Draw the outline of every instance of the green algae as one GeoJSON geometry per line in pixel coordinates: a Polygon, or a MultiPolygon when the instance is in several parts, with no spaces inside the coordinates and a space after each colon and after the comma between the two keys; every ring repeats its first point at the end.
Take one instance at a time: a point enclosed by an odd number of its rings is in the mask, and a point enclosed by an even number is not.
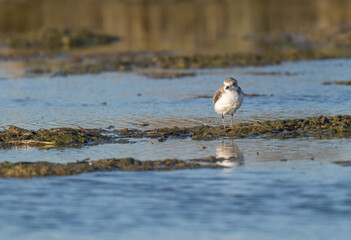
{"type": "Polygon", "coordinates": [[[103,135],[101,131],[97,129],[92,129],[88,130],[81,128],[82,129],[64,128],[42,129],[36,131],[28,130],[14,126],[10,126],[7,130],[0,131],[0,146],[4,147],[19,146],[43,146],[47,145],[54,146],[80,145],[89,144],[104,143],[113,141],[112,137],[107,136],[103,135]]]}
{"type": "Polygon", "coordinates": [[[323,116],[300,119],[290,119],[238,124],[231,127],[224,128],[220,126],[209,126],[205,125],[188,128],[177,128],[179,127],[157,129],[142,131],[134,129],[113,130],[121,136],[132,138],[133,137],[159,138],[164,140],[171,138],[183,138],[190,137],[194,140],[211,140],[226,137],[236,138],[253,137],[267,137],[284,138],[304,136],[327,137],[348,137],[351,132],[351,116],[347,115],[337,115],[339,116],[329,117],[323,116]]]}
{"type": "Polygon", "coordinates": [[[71,163],[62,163],[40,162],[20,162],[16,163],[4,162],[0,163],[0,177],[7,178],[28,178],[35,177],[58,176],[63,176],[74,175],[83,173],[107,171],[113,171],[117,170],[122,171],[167,171],[185,169],[214,168],[220,168],[222,167],[215,164],[209,165],[204,165],[194,161],[186,161],[175,159],[170,159],[151,161],[141,161],[130,158],[123,158],[119,159],[104,159],[92,161],[86,161],[71,163]]]}

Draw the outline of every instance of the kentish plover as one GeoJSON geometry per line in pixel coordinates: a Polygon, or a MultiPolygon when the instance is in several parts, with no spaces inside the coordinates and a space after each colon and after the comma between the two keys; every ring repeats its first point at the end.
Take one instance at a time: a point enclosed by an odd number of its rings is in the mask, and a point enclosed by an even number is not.
{"type": "Polygon", "coordinates": [[[213,98],[214,108],[217,113],[222,115],[222,123],[225,128],[224,115],[228,115],[230,114],[232,116],[231,121],[231,127],[233,124],[233,114],[239,109],[243,102],[244,97],[244,93],[238,85],[238,83],[236,79],[230,77],[225,80],[223,85],[219,88],[217,90],[215,93],[213,98]]]}

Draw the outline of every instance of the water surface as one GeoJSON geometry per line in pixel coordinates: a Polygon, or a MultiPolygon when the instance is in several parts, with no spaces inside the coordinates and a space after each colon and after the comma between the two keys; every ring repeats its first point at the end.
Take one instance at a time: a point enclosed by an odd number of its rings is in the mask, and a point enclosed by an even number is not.
{"type": "MultiPolygon", "coordinates": [[[[140,160],[153,160],[171,158],[187,160],[211,155],[235,160],[235,167],[227,169],[186,170],[169,172],[108,172],[83,174],[75,176],[26,179],[0,179],[0,239],[166,239],[333,239],[348,239],[350,235],[351,214],[350,168],[336,165],[333,161],[351,161],[351,142],[349,138],[336,138],[320,139],[309,137],[305,138],[277,139],[254,138],[240,139],[220,139],[212,141],[172,140],[161,142],[150,139],[135,139],[135,144],[108,144],[78,148],[39,149],[33,148],[0,149],[1,161],[38,161],[69,162],[88,158],[92,160],[113,157],[133,157],[140,160]]],[[[214,112],[211,98],[197,98],[198,95],[212,95],[227,76],[235,76],[246,93],[266,94],[260,97],[248,97],[235,117],[236,122],[304,117],[322,115],[350,114],[351,104],[351,86],[322,85],[323,81],[349,80],[351,59],[287,62],[276,66],[196,70],[196,76],[177,79],[151,79],[137,73],[109,73],[51,78],[47,76],[27,78],[20,63],[2,62],[0,66],[0,126],[4,128],[14,125],[30,129],[57,127],[67,127],[103,128],[113,125],[117,128],[140,128],[144,129],[168,126],[192,126],[201,124],[220,125],[220,117],[214,112]],[[140,127],[141,123],[149,123],[147,127],[140,127]]]]}
{"type": "MultiPolygon", "coordinates": [[[[134,239],[138,238],[149,239],[193,239],[194,237],[204,239],[245,239],[249,238],[270,239],[295,239],[299,238],[310,239],[348,239],[350,233],[350,174],[349,169],[330,165],[310,164],[308,169],[296,170],[285,168],[283,164],[275,164],[274,169],[270,166],[254,168],[239,168],[234,170],[206,170],[165,172],[126,173],[119,172],[84,174],[78,176],[23,180],[1,179],[0,184],[2,189],[1,206],[2,217],[0,221],[2,239],[63,239],[117,239],[134,239]]],[[[294,165],[306,165],[296,161],[294,165]]]]}
{"type": "Polygon", "coordinates": [[[327,60],[288,62],[274,66],[202,70],[196,70],[197,76],[177,79],[152,79],[133,73],[107,73],[96,75],[84,75],[64,77],[17,77],[22,68],[13,69],[9,63],[2,63],[1,73],[4,79],[0,80],[0,93],[1,109],[0,126],[16,125],[21,127],[33,129],[68,126],[80,126],[88,128],[103,128],[112,125],[118,128],[135,127],[143,123],[148,123],[150,128],[170,126],[192,126],[202,124],[219,124],[221,118],[214,111],[211,97],[227,76],[233,76],[237,78],[241,87],[245,93],[254,93],[267,95],[262,97],[246,97],[242,107],[235,116],[236,122],[305,117],[323,115],[350,114],[351,104],[351,87],[339,85],[321,85],[325,81],[348,80],[351,73],[351,59],[327,60]],[[196,98],[200,95],[209,95],[211,98],[196,98]]]}

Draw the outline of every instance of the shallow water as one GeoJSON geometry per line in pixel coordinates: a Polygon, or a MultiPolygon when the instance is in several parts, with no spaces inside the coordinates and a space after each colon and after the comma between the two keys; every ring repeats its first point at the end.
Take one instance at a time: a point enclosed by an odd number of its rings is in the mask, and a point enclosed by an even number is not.
{"type": "MultiPolygon", "coordinates": [[[[0,179],[0,239],[9,239],[174,239],[348,239],[351,233],[351,211],[350,168],[336,165],[333,161],[351,161],[351,142],[349,138],[316,139],[309,138],[273,139],[256,138],[242,139],[221,139],[212,141],[170,140],[161,143],[151,139],[137,139],[135,144],[109,144],[79,148],[40,149],[32,148],[0,149],[1,161],[40,161],[69,162],[88,158],[92,160],[113,157],[133,157],[140,160],[174,158],[186,160],[210,156],[237,159],[235,167],[227,169],[186,170],[170,172],[111,172],[82,174],[75,176],[26,179],[0,179]]],[[[104,128],[112,124],[117,128],[151,128],[167,126],[191,126],[201,124],[218,125],[220,118],[214,112],[210,98],[196,98],[197,95],[212,94],[227,76],[236,76],[245,93],[267,94],[262,97],[247,97],[240,111],[236,114],[235,121],[240,122],[325,115],[350,114],[351,104],[351,86],[322,85],[323,81],[349,80],[351,60],[319,60],[312,61],[288,62],[275,66],[201,70],[196,70],[197,76],[178,79],[150,79],[134,73],[109,73],[63,77],[24,77],[22,68],[13,68],[14,63],[0,63],[0,126],[5,127],[12,125],[33,129],[63,126],[81,126],[87,128],[104,128]],[[146,127],[138,126],[144,122],[151,124],[146,127]]]]}
{"type": "Polygon", "coordinates": [[[223,170],[191,170],[171,172],[148,172],[134,173],[118,172],[83,174],[78,176],[23,180],[4,179],[0,180],[2,188],[1,207],[2,217],[0,221],[2,239],[117,239],[191,239],[195,237],[201,239],[321,239],[348,239],[351,233],[350,227],[350,172],[348,168],[329,165],[311,164],[295,161],[294,166],[303,165],[309,169],[294,170],[281,163],[258,167],[223,170]]]}
{"type": "Polygon", "coordinates": [[[227,69],[196,70],[196,77],[186,77],[178,79],[150,79],[134,73],[107,73],[96,75],[84,75],[64,77],[37,77],[27,78],[21,74],[23,68],[11,68],[11,64],[5,62],[0,64],[0,75],[7,79],[0,80],[0,110],[2,114],[0,118],[0,126],[14,125],[31,129],[68,126],[80,126],[88,128],[103,128],[114,124],[117,128],[136,127],[145,122],[150,124],[149,128],[172,126],[192,126],[202,124],[219,124],[220,118],[214,111],[211,98],[195,98],[199,95],[212,95],[227,76],[234,76],[239,80],[239,84],[245,93],[267,94],[265,97],[246,97],[242,107],[235,116],[236,122],[313,116],[322,115],[350,114],[351,104],[351,88],[347,86],[331,85],[322,85],[323,81],[348,80],[351,73],[351,60],[310,61],[289,62],[274,66],[237,68],[227,69]],[[270,72],[283,74],[266,75],[270,72]],[[286,71],[291,74],[285,76],[286,71]]]}

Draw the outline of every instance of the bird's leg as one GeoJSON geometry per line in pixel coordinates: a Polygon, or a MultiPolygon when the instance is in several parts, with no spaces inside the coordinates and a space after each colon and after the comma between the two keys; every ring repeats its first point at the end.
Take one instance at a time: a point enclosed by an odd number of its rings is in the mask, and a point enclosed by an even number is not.
{"type": "Polygon", "coordinates": [[[233,114],[231,114],[231,127],[233,127],[233,114]]]}
{"type": "Polygon", "coordinates": [[[223,127],[225,128],[224,116],[222,112],[222,119],[223,127]]]}

